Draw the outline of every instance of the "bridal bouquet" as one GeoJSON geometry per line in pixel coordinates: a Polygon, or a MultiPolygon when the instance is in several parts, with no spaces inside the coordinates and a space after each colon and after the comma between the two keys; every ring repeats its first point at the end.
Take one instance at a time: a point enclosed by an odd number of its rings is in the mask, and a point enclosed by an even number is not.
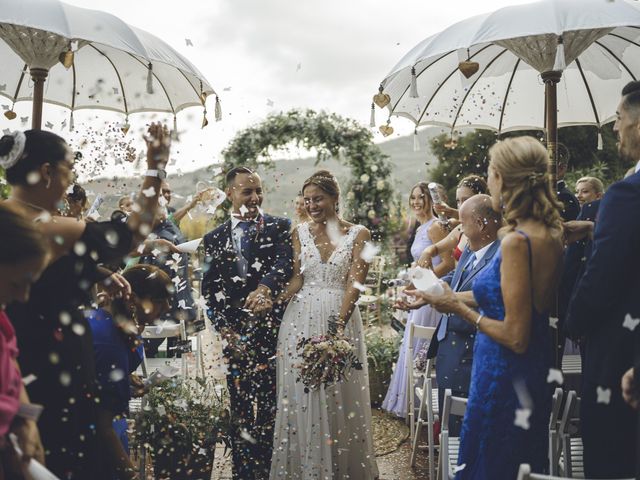
{"type": "Polygon", "coordinates": [[[330,333],[325,335],[318,335],[307,338],[301,338],[296,346],[302,362],[297,365],[298,373],[297,381],[302,382],[305,386],[305,393],[319,389],[322,385],[330,386],[344,379],[351,368],[362,370],[362,365],[354,353],[355,349],[354,344],[341,334],[337,333],[335,328],[330,328],[330,333]]]}

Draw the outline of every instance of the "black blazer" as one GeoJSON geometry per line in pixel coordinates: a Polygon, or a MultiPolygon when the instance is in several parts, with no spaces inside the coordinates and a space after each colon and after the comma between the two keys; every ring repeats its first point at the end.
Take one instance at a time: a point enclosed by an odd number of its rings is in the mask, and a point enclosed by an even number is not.
{"type": "Polygon", "coordinates": [[[640,317],[640,175],[637,173],[612,185],[608,190],[601,202],[594,234],[592,254],[570,302],[565,328],[574,338],[586,337],[586,352],[583,373],[586,382],[610,388],[620,396],[620,378],[633,362],[633,336],[640,336],[640,327],[633,331],[623,325],[628,314],[635,319],[640,317]]]}
{"type": "Polygon", "coordinates": [[[236,264],[237,257],[233,244],[231,233],[231,220],[227,221],[204,237],[205,261],[203,268],[202,293],[208,304],[208,315],[217,331],[226,326],[238,333],[243,333],[245,329],[244,320],[246,316],[240,308],[248,294],[256,289],[260,283],[271,289],[274,298],[280,293],[293,273],[293,257],[290,232],[291,224],[289,219],[263,214],[264,222],[255,236],[251,238],[249,265],[246,281],[241,279],[236,264]]]}

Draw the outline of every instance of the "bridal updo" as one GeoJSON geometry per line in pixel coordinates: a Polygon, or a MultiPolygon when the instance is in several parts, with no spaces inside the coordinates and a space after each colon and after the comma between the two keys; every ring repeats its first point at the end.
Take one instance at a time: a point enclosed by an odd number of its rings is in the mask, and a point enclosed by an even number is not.
{"type": "Polygon", "coordinates": [[[518,219],[530,218],[539,221],[552,228],[562,229],[562,220],[560,214],[563,206],[556,198],[551,188],[551,180],[549,172],[549,157],[547,151],[540,141],[530,136],[523,136],[506,139],[498,142],[489,149],[490,164],[502,177],[501,201],[508,232],[514,230],[518,219]]]}
{"type": "Polygon", "coordinates": [[[304,182],[301,192],[304,194],[304,191],[308,186],[313,185],[321,189],[322,191],[336,200],[336,212],[339,212],[340,187],[334,175],[327,170],[320,170],[316,172],[304,182]]]}

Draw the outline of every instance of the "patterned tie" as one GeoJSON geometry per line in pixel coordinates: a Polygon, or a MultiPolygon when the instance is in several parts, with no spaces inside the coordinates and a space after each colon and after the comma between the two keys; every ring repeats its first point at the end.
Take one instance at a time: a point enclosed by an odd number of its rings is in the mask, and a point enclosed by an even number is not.
{"type": "MultiPolygon", "coordinates": [[[[472,253],[469,259],[463,268],[460,278],[455,286],[454,291],[457,291],[467,278],[473,269],[473,265],[476,259],[475,253],[472,253]]],[[[445,338],[447,330],[449,316],[445,314],[441,318],[436,335],[437,340],[440,342],[445,338]]]]}
{"type": "Polygon", "coordinates": [[[250,254],[251,235],[253,230],[255,229],[255,222],[251,221],[242,221],[237,225],[242,229],[241,244],[241,252],[243,257],[247,260],[249,260],[250,254]]]}

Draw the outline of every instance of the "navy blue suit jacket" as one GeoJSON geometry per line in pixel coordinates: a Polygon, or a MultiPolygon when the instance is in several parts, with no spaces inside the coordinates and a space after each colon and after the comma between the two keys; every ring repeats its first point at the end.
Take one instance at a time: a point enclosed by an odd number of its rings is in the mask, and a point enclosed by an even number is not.
{"type": "Polygon", "coordinates": [[[204,237],[205,261],[203,268],[202,293],[208,302],[208,315],[217,331],[227,326],[237,333],[246,333],[252,322],[247,322],[247,315],[241,308],[248,294],[256,289],[260,283],[271,290],[273,299],[280,293],[293,273],[293,255],[290,236],[291,224],[289,219],[264,214],[264,224],[256,236],[251,238],[249,265],[246,281],[241,279],[237,266],[237,255],[233,245],[231,233],[231,220],[227,221],[204,237]],[[259,263],[259,270],[254,266],[257,259],[259,263]]]}
{"type": "MultiPolygon", "coordinates": [[[[446,335],[444,339],[439,342],[435,335],[429,346],[428,357],[436,356],[436,375],[439,391],[439,402],[442,407],[445,389],[450,388],[454,395],[467,397],[468,395],[473,357],[473,350],[476,328],[457,315],[450,315],[448,319],[446,335]]],[[[458,285],[464,267],[468,262],[472,253],[468,246],[464,249],[457,266],[453,272],[443,278],[456,292],[471,291],[476,277],[492,260],[499,248],[500,244],[496,239],[481,260],[476,264],[462,284],[458,285]]],[[[440,322],[444,321],[442,316],[440,322]]]]}
{"type": "MultiPolygon", "coordinates": [[[[620,397],[620,379],[624,372],[631,367],[633,360],[633,333],[622,325],[628,313],[634,318],[640,318],[640,174],[637,173],[610,186],[601,202],[594,234],[592,253],[571,300],[566,321],[566,329],[575,338],[584,337],[586,346],[585,362],[583,373],[585,382],[611,389],[620,397]]],[[[636,328],[635,335],[640,334],[640,328],[636,328]]]]}

